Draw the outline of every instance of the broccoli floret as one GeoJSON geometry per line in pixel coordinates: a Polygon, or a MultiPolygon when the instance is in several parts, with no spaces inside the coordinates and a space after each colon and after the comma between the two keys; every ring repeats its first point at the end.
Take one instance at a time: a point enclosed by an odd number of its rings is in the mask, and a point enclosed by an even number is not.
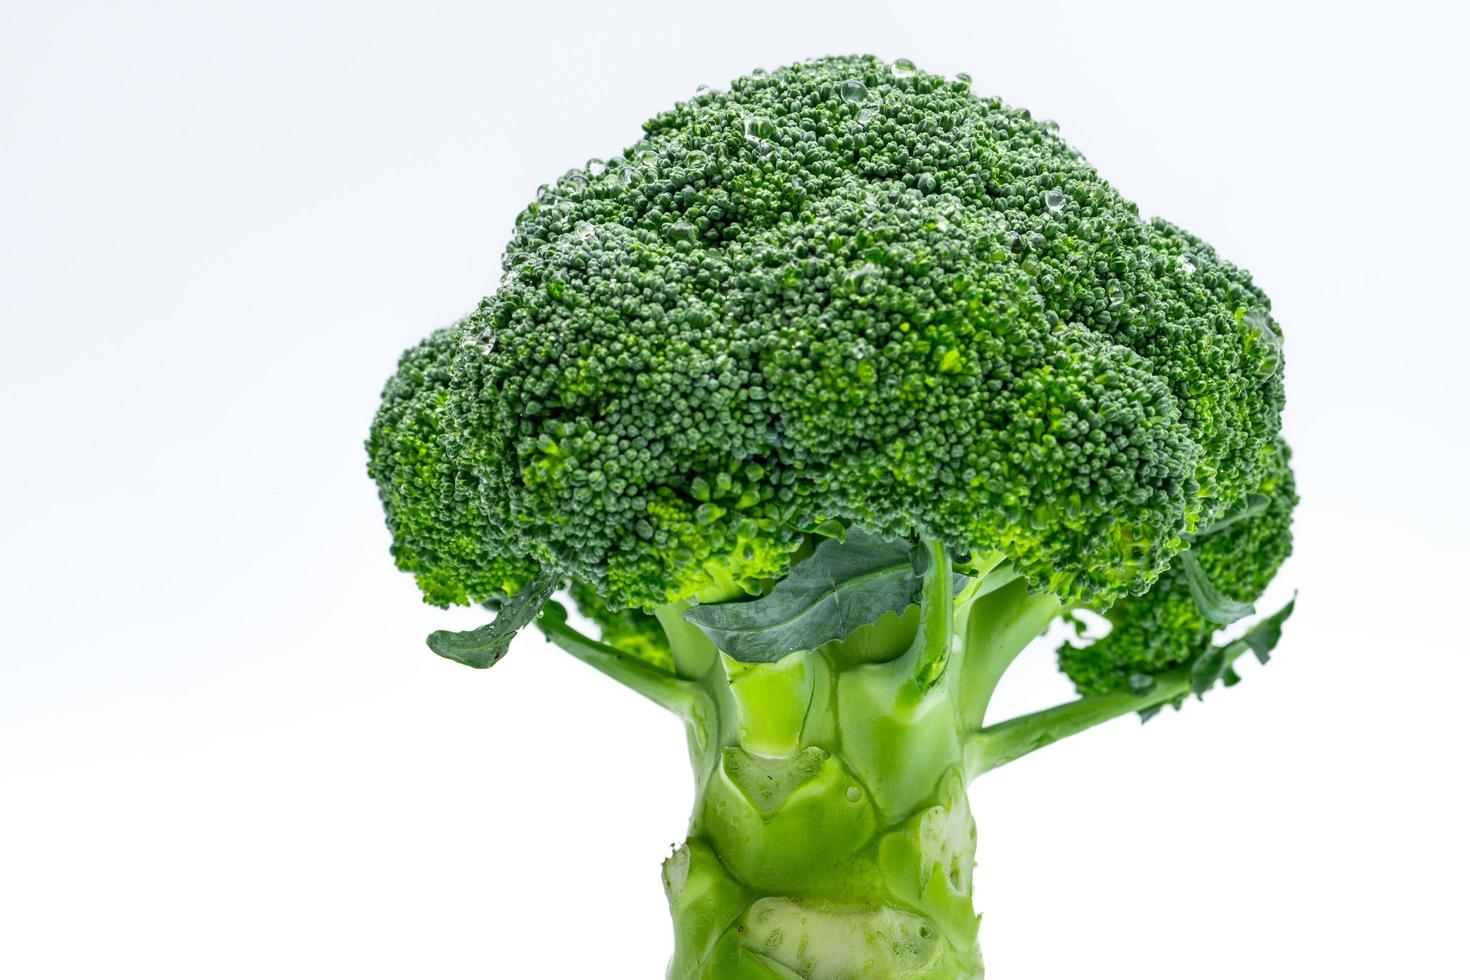
{"type": "MultiPolygon", "coordinates": [[[[1209,647],[1214,634],[1224,625],[1205,616],[1192,590],[1185,568],[1177,562],[1145,595],[1123,599],[1106,612],[1112,631],[1096,641],[1068,644],[1060,653],[1061,667],[1084,696],[1146,684],[1154,675],[1186,665],[1209,647]]],[[[1207,529],[1196,537],[1187,554],[1193,556],[1214,590],[1240,602],[1253,600],[1265,590],[1292,549],[1291,520],[1297,499],[1288,446],[1278,441],[1267,450],[1263,482],[1237,515],[1226,514],[1219,527],[1207,529]]]]}
{"type": "MultiPolygon", "coordinates": [[[[645,138],[617,158],[565,174],[518,217],[501,286],[468,321],[449,370],[440,370],[446,439],[461,446],[455,489],[434,522],[446,529],[483,516],[490,533],[450,550],[430,581],[437,601],[476,594],[480,568],[549,564],[595,587],[611,607],[649,608],[716,588],[780,576],[802,539],[795,529],[837,517],[895,536],[926,536],[963,550],[1001,549],[1035,587],[1097,606],[1147,589],[1192,532],[1232,507],[1260,483],[1262,450],[1276,435],[1282,401],[1281,364],[1267,301],[1248,277],[1194,238],[1162,221],[1147,221],[1048,126],[956,82],[921,73],[898,77],[876,58],[830,58],[736,80],[728,92],[705,93],[647,122],[645,138]]],[[[425,499],[408,500],[409,517],[390,483],[384,493],[404,553],[421,548],[403,537],[430,521],[425,499]]]]}
{"type": "Polygon", "coordinates": [[[413,574],[427,602],[440,606],[485,601],[512,594],[533,576],[535,568],[512,554],[489,544],[492,533],[484,508],[477,475],[461,464],[451,428],[445,425],[444,408],[449,396],[451,366],[462,344],[473,342],[469,318],[437,331],[402,355],[397,372],[387,383],[368,439],[369,473],[377,483],[393,539],[392,553],[399,568],[413,574]]]}

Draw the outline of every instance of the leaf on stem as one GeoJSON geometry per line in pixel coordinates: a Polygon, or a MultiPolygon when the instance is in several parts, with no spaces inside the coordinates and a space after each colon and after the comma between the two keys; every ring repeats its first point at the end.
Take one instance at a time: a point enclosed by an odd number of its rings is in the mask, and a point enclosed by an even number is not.
{"type": "MultiPolygon", "coordinates": [[[[742,662],[774,662],[793,652],[815,649],[830,641],[844,639],[858,628],[876,622],[885,612],[901,612],[918,601],[923,575],[915,568],[912,545],[905,541],[890,541],[851,526],[843,538],[826,538],[765,596],[749,601],[694,606],[685,613],[685,619],[699,627],[721,651],[742,662]]],[[[955,578],[956,594],[966,581],[958,574],[955,578]]]]}
{"type": "Polygon", "coordinates": [[[1225,514],[1208,527],[1188,537],[1195,539],[1214,534],[1227,528],[1236,523],[1248,520],[1265,512],[1271,502],[1267,496],[1255,494],[1250,496],[1244,505],[1225,514]]]}
{"type": "Polygon", "coordinates": [[[494,665],[505,655],[514,636],[534,619],[560,583],[560,573],[547,567],[512,597],[503,601],[496,619],[490,623],[472,630],[459,632],[442,630],[430,634],[426,641],[431,650],[442,657],[478,669],[484,669],[494,665]]]}
{"type": "Polygon", "coordinates": [[[1233,669],[1234,660],[1248,651],[1252,652],[1262,664],[1268,663],[1271,652],[1279,641],[1284,623],[1293,613],[1295,598],[1280,610],[1258,623],[1240,638],[1224,646],[1212,646],[1197,657],[1189,667],[1190,689],[1199,698],[1219,682],[1228,688],[1239,682],[1240,678],[1233,669]]]}
{"type": "Polygon", "coordinates": [[[1255,612],[1253,603],[1236,601],[1225,596],[1215,588],[1193,554],[1187,551],[1179,555],[1188,587],[1201,614],[1206,620],[1227,626],[1255,612]]]}

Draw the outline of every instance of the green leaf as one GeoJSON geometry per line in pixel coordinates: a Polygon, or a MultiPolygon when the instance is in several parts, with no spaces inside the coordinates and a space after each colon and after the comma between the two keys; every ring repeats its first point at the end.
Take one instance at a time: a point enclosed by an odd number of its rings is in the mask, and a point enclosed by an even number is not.
{"type": "Polygon", "coordinates": [[[426,641],[431,650],[442,657],[478,669],[484,669],[494,665],[505,655],[514,636],[534,619],[560,583],[560,574],[550,569],[543,569],[535,578],[512,597],[502,602],[499,613],[493,622],[472,630],[460,632],[441,630],[430,634],[426,641]]]}
{"type": "Polygon", "coordinates": [[[1225,514],[1208,527],[1188,537],[1196,539],[1217,533],[1236,523],[1254,518],[1264,512],[1270,504],[1269,498],[1263,495],[1256,494],[1249,497],[1244,505],[1225,514]]]}
{"type": "Polygon", "coordinates": [[[841,521],[833,519],[824,522],[813,529],[812,533],[824,537],[836,539],[840,542],[845,540],[846,532],[846,527],[841,521]]]}
{"type": "Polygon", "coordinates": [[[1220,682],[1227,687],[1234,686],[1240,679],[1233,667],[1234,662],[1247,651],[1252,652],[1263,665],[1269,661],[1271,652],[1280,639],[1283,625],[1293,612],[1295,598],[1275,613],[1263,619],[1238,639],[1224,646],[1212,646],[1197,657],[1190,665],[1190,688],[1198,698],[1220,682]]]}
{"type": "Polygon", "coordinates": [[[1187,551],[1179,555],[1188,587],[1201,614],[1206,619],[1221,625],[1229,625],[1255,612],[1253,604],[1247,602],[1243,603],[1226,597],[1215,588],[1193,554],[1187,551]]]}
{"type": "MultiPolygon", "coordinates": [[[[877,621],[885,612],[900,612],[916,602],[922,581],[911,560],[912,546],[907,541],[888,541],[855,527],[848,528],[844,539],[829,538],[821,542],[810,556],[799,563],[763,597],[748,601],[695,606],[685,613],[685,619],[699,627],[721,651],[742,662],[774,662],[793,652],[815,649],[830,641],[843,639],[857,629],[877,621]]],[[[956,592],[965,581],[963,576],[956,576],[956,592]]]]}
{"type": "Polygon", "coordinates": [[[1229,657],[1230,647],[1212,646],[1196,657],[1190,667],[1190,688],[1197,697],[1201,697],[1221,680],[1230,663],[1229,657]]]}
{"type": "Polygon", "coordinates": [[[1244,635],[1239,642],[1243,642],[1254,654],[1259,662],[1263,665],[1269,662],[1271,654],[1281,637],[1283,624],[1288,620],[1294,611],[1295,597],[1281,609],[1264,619],[1244,635]]]}

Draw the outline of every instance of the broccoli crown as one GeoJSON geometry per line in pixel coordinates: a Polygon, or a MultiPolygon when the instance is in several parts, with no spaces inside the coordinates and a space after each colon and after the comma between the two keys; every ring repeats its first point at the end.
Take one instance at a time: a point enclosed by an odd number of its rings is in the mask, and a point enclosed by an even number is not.
{"type": "MultiPolygon", "coordinates": [[[[1112,631],[1097,641],[1069,644],[1060,651],[1060,666],[1084,696],[1127,687],[1142,675],[1150,676],[1181,666],[1208,648],[1220,624],[1208,620],[1201,612],[1182,567],[1170,567],[1145,595],[1125,598],[1107,610],[1112,631]]],[[[1266,472],[1243,517],[1225,516],[1217,529],[1205,529],[1189,547],[1214,589],[1236,601],[1252,600],[1263,592],[1292,550],[1291,520],[1297,498],[1288,447],[1278,440],[1266,451],[1266,472]]]]}
{"type": "Polygon", "coordinates": [[[545,187],[517,220],[499,289],[427,353],[407,355],[368,443],[403,567],[414,570],[431,601],[471,601],[522,583],[536,567],[553,566],[596,592],[607,609],[643,607],[782,575],[808,528],[836,517],[887,535],[939,539],[958,551],[1003,552],[1034,587],[1098,606],[1147,589],[1194,532],[1260,487],[1283,401],[1279,331],[1251,278],[1177,226],[1145,219],[1047,125],[955,81],[870,57],[834,57],[740,78],[726,92],[706,91],[645,123],[645,137],[611,161],[594,160],[545,187]]]}

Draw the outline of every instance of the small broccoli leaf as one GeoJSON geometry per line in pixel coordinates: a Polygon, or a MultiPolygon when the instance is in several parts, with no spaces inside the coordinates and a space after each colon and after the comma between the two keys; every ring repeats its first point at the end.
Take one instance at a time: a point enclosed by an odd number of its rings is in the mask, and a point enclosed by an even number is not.
{"type": "MultiPolygon", "coordinates": [[[[763,597],[748,601],[693,606],[684,618],[699,627],[721,651],[742,662],[774,662],[791,653],[814,649],[830,641],[844,639],[856,629],[874,622],[887,612],[900,612],[917,601],[922,581],[912,562],[912,546],[906,541],[889,541],[852,526],[843,539],[829,538],[821,542],[810,556],[799,563],[763,597]]],[[[963,585],[964,577],[956,575],[956,592],[963,585]]]]}
{"type": "Polygon", "coordinates": [[[911,546],[909,555],[912,570],[917,577],[921,578],[928,570],[931,561],[929,551],[921,544],[915,543],[911,546]]]}
{"type": "Polygon", "coordinates": [[[1238,639],[1224,646],[1212,646],[1197,657],[1190,665],[1190,686],[1193,693],[1200,698],[1218,682],[1229,688],[1241,680],[1233,666],[1234,662],[1248,651],[1253,653],[1262,664],[1268,662],[1272,650],[1279,641],[1284,623],[1293,613],[1295,598],[1280,610],[1262,620],[1238,639]]]}
{"type": "Polygon", "coordinates": [[[1227,528],[1236,523],[1254,518],[1264,512],[1270,504],[1269,498],[1263,495],[1256,494],[1251,496],[1243,506],[1228,512],[1206,528],[1197,532],[1189,537],[1196,539],[1214,534],[1227,528]]]}
{"type": "Polygon", "coordinates": [[[1193,693],[1200,698],[1220,681],[1229,666],[1230,647],[1212,646],[1195,658],[1190,667],[1190,686],[1193,693]]]}
{"type": "Polygon", "coordinates": [[[841,520],[833,518],[815,522],[810,522],[803,524],[791,524],[785,525],[801,534],[814,536],[822,538],[834,538],[840,541],[844,540],[847,528],[846,524],[841,520]]]}
{"type": "Polygon", "coordinates": [[[1189,589],[1202,616],[1209,621],[1227,626],[1255,612],[1253,604],[1239,602],[1225,596],[1215,588],[1193,554],[1187,551],[1179,556],[1189,589]]]}
{"type": "Polygon", "coordinates": [[[834,538],[840,542],[845,540],[846,532],[846,527],[841,521],[833,519],[824,522],[813,529],[811,533],[828,538],[834,538]]]}
{"type": "Polygon", "coordinates": [[[1241,640],[1251,651],[1262,665],[1268,663],[1274,648],[1280,639],[1283,625],[1294,611],[1295,597],[1281,609],[1264,619],[1244,635],[1241,640]]]}
{"type": "Polygon", "coordinates": [[[513,596],[501,602],[499,613],[493,622],[472,630],[460,632],[441,630],[430,634],[426,641],[431,650],[442,657],[478,669],[484,669],[494,665],[505,655],[514,636],[534,619],[560,583],[560,574],[550,569],[543,569],[536,577],[513,596]]]}
{"type": "Polygon", "coordinates": [[[1173,699],[1155,704],[1140,710],[1138,714],[1141,724],[1146,724],[1161,713],[1165,707],[1171,707],[1176,711],[1180,711],[1187,695],[1181,695],[1173,699]]]}

